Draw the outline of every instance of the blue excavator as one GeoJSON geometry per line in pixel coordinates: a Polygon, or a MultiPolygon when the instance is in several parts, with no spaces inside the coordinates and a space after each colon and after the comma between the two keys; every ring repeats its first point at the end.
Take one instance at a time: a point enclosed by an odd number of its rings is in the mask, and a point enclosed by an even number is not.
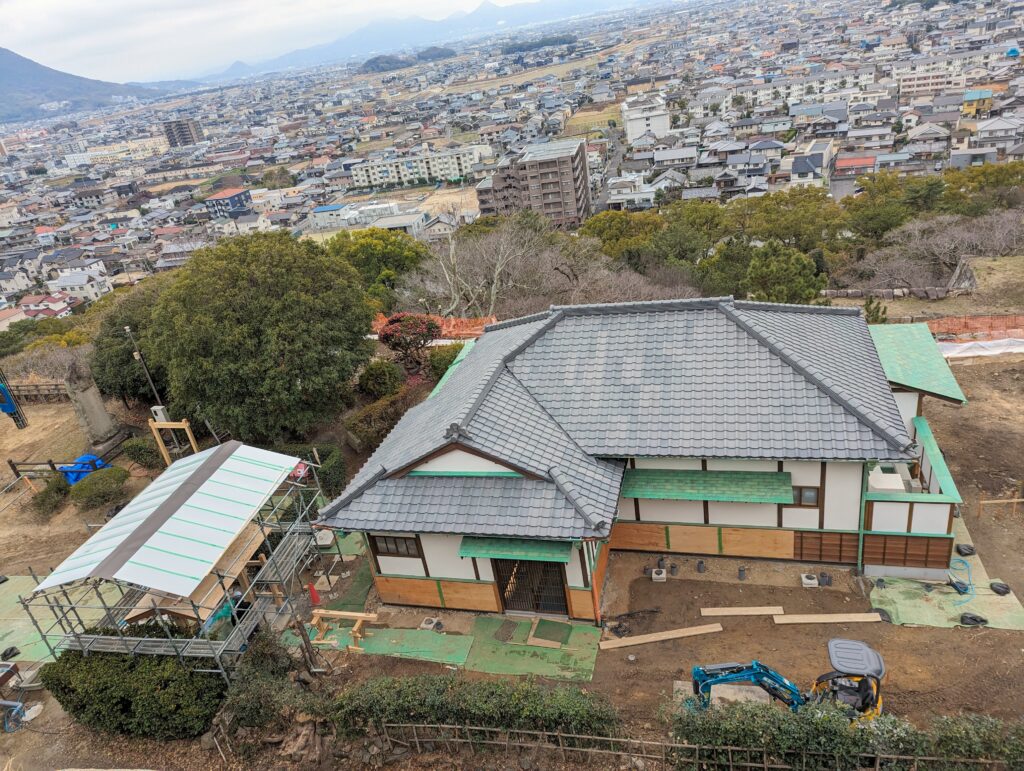
{"type": "Polygon", "coordinates": [[[885,673],[884,661],[878,653],[863,642],[836,638],[829,641],[828,652],[832,670],[816,679],[809,692],[803,692],[791,681],[776,671],[756,660],[749,663],[729,663],[692,667],[692,679],[696,708],[703,709],[710,707],[712,690],[715,685],[749,683],[759,687],[794,711],[806,704],[830,701],[846,708],[852,719],[860,721],[874,719],[882,713],[881,683],[885,673]]]}

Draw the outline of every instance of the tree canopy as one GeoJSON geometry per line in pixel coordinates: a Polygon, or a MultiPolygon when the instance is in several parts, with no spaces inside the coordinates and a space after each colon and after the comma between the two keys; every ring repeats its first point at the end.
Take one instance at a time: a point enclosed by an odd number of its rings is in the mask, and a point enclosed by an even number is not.
{"type": "Polygon", "coordinates": [[[372,315],[355,269],[342,257],[310,241],[298,241],[285,233],[265,233],[230,239],[195,254],[158,298],[147,338],[155,359],[164,367],[173,404],[180,411],[201,416],[246,441],[271,442],[307,433],[313,425],[337,412],[344,404],[353,374],[371,355],[367,336],[372,315]]]}
{"type": "Polygon", "coordinates": [[[332,256],[345,260],[357,270],[364,286],[379,310],[390,311],[394,303],[394,290],[397,279],[419,266],[429,256],[429,251],[424,244],[403,232],[376,228],[352,231],[342,231],[326,242],[326,251],[332,256]]]}
{"type": "Polygon", "coordinates": [[[785,246],[780,241],[771,241],[754,251],[742,286],[749,299],[779,303],[810,304],[816,302],[820,291],[826,284],[826,276],[817,274],[814,262],[807,256],[795,249],[785,246]]]}

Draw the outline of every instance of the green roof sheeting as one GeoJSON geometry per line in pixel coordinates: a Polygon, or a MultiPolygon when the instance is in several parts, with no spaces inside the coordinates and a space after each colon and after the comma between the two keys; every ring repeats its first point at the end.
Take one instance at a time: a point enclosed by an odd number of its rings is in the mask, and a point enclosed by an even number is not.
{"type": "Polygon", "coordinates": [[[949,400],[966,403],[966,398],[926,324],[917,323],[913,324],[877,324],[868,326],[887,378],[892,384],[914,390],[928,393],[949,400]]]}
{"type": "Polygon", "coordinates": [[[459,551],[459,557],[466,557],[538,561],[568,563],[572,550],[572,542],[546,541],[530,539],[504,538],[492,538],[463,536],[459,551]]]}
{"type": "Polygon", "coordinates": [[[721,471],[643,469],[627,469],[624,473],[620,496],[628,498],[671,500],[686,500],[789,504],[794,504],[791,474],[786,472],[721,471]]]}

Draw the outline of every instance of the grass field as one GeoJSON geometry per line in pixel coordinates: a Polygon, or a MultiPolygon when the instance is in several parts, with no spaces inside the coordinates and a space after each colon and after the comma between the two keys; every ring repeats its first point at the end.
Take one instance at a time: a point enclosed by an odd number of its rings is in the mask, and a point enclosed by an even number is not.
{"type": "Polygon", "coordinates": [[[581,110],[572,116],[566,123],[563,135],[568,136],[587,134],[607,128],[609,120],[614,120],[617,124],[621,123],[621,112],[619,103],[614,103],[597,109],[587,109],[581,110]]]}

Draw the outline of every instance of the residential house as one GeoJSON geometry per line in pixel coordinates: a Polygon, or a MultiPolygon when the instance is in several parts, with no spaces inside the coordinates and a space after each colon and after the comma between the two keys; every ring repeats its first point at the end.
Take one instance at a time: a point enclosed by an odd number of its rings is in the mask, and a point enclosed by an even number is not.
{"type": "Polygon", "coordinates": [[[249,190],[241,188],[231,188],[214,193],[205,199],[204,204],[211,218],[235,215],[249,211],[252,205],[252,197],[249,190]]]}
{"type": "Polygon", "coordinates": [[[777,305],[714,299],[556,307],[539,314],[491,325],[430,397],[407,412],[338,498],[322,508],[323,526],[364,534],[378,594],[384,603],[482,611],[561,615],[600,623],[609,553],[615,550],[847,564],[868,574],[946,580],[953,544],[953,510],[961,500],[926,419],[920,416],[920,401],[925,394],[962,404],[964,397],[925,325],[880,325],[869,329],[857,309],[777,305]]]}

